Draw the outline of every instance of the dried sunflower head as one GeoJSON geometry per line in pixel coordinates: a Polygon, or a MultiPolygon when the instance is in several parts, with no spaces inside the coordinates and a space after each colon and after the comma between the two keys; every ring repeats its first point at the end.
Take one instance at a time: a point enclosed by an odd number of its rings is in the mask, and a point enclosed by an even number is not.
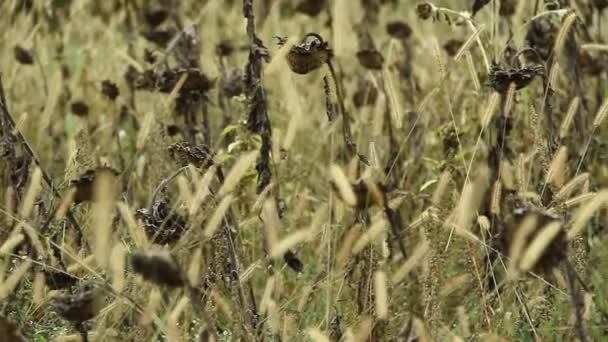
{"type": "Polygon", "coordinates": [[[70,187],[75,189],[74,199],[73,200],[74,204],[75,204],[93,200],[93,189],[96,176],[102,173],[108,173],[112,175],[112,176],[116,176],[120,174],[117,170],[107,166],[102,166],[94,169],[90,169],[86,171],[79,177],[75,179],[70,182],[70,187]]]}
{"type": "Polygon", "coordinates": [[[208,146],[201,144],[202,145],[193,146],[187,142],[179,142],[169,146],[168,149],[170,156],[180,163],[180,165],[184,166],[191,164],[200,169],[205,169],[210,167],[213,163],[214,154],[208,146]]]}
{"type": "Polygon", "coordinates": [[[169,252],[162,250],[151,250],[146,252],[136,253],[131,257],[131,264],[135,272],[141,275],[146,280],[159,285],[163,285],[171,287],[179,287],[184,285],[184,281],[181,274],[181,270],[169,252]]]}
{"type": "Polygon", "coordinates": [[[406,22],[400,21],[391,21],[386,24],[386,31],[391,37],[395,39],[404,40],[410,37],[412,33],[412,29],[406,22]]]}
{"type": "Polygon", "coordinates": [[[488,80],[485,85],[490,86],[500,93],[506,93],[510,87],[511,83],[515,84],[516,90],[522,89],[531,83],[535,76],[542,75],[544,74],[544,67],[539,65],[530,67],[526,66],[521,68],[514,68],[504,69],[497,64],[493,64],[491,68],[488,80]]]}
{"type": "Polygon", "coordinates": [[[142,221],[146,234],[154,243],[162,245],[176,243],[187,230],[187,220],[173,210],[164,198],[159,198],[152,206],[150,211],[148,208],[141,208],[136,211],[135,216],[142,221]]]}
{"type": "Polygon", "coordinates": [[[375,70],[381,70],[384,62],[384,59],[382,55],[378,50],[374,49],[365,49],[357,52],[356,55],[360,64],[366,69],[375,70]]]}
{"type": "Polygon", "coordinates": [[[292,47],[286,56],[287,63],[292,71],[298,74],[306,74],[319,68],[333,57],[333,52],[328,43],[324,41],[320,35],[313,33],[308,33],[300,44],[292,47]]]}

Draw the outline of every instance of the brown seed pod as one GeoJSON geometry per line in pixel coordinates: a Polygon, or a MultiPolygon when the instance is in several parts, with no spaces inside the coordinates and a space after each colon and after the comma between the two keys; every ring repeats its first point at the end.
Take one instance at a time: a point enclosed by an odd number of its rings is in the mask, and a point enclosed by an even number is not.
{"type": "Polygon", "coordinates": [[[290,250],[288,250],[283,256],[283,258],[286,264],[296,272],[301,273],[303,270],[304,265],[303,264],[294,251],[290,250]]]}
{"type": "Polygon", "coordinates": [[[169,252],[162,250],[150,250],[150,251],[139,253],[135,253],[131,258],[131,264],[134,271],[142,276],[146,280],[159,285],[164,285],[170,287],[179,287],[184,285],[184,281],[181,274],[181,270],[169,252]]]}
{"type": "Polygon", "coordinates": [[[412,35],[412,30],[410,26],[406,23],[402,21],[391,21],[386,24],[386,31],[392,38],[402,40],[408,39],[412,35]]]}
{"type": "Polygon", "coordinates": [[[235,97],[243,94],[244,89],[243,84],[243,77],[241,71],[235,68],[230,70],[226,73],[226,77],[224,81],[222,87],[222,91],[223,89],[225,95],[229,98],[235,97]]]}
{"type": "Polygon", "coordinates": [[[88,115],[89,113],[89,108],[87,104],[85,102],[81,101],[76,101],[71,104],[71,110],[73,114],[77,116],[84,117],[88,115]]]}
{"type": "Polygon", "coordinates": [[[301,13],[305,14],[312,17],[315,17],[320,14],[323,9],[327,7],[327,0],[301,0],[296,6],[295,11],[301,13]]]}
{"type": "Polygon", "coordinates": [[[28,50],[19,45],[15,45],[13,50],[14,56],[17,61],[21,64],[26,65],[30,65],[34,64],[34,61],[33,54],[28,50]]]}
{"type": "Polygon", "coordinates": [[[76,284],[79,279],[67,273],[48,268],[44,268],[42,272],[43,272],[45,279],[45,283],[49,289],[53,290],[64,289],[68,288],[76,284]]]}
{"type": "Polygon", "coordinates": [[[380,52],[374,49],[364,49],[366,50],[361,50],[356,53],[359,62],[364,68],[372,70],[381,70],[384,62],[384,59],[380,52]]]}
{"type": "Polygon", "coordinates": [[[373,82],[369,80],[360,79],[358,83],[358,87],[356,91],[353,95],[353,102],[356,108],[360,108],[364,106],[371,106],[375,104],[378,96],[379,92],[373,82]]]}
{"type": "Polygon", "coordinates": [[[187,77],[180,90],[180,94],[192,91],[205,92],[211,89],[214,84],[214,80],[211,80],[197,68],[176,68],[163,71],[160,73],[156,73],[152,70],[146,70],[141,73],[131,69],[127,71],[127,82],[132,81],[135,88],[139,90],[158,91],[165,93],[170,93],[175,87],[182,76],[187,73],[187,77]]]}
{"type": "Polygon", "coordinates": [[[140,34],[148,41],[153,43],[162,48],[166,47],[173,38],[177,33],[177,31],[173,29],[166,30],[156,30],[144,31],[140,34]]]}
{"type": "Polygon", "coordinates": [[[462,46],[464,42],[462,40],[454,39],[449,39],[443,46],[444,50],[447,52],[450,57],[454,57],[458,52],[462,46]]]}
{"type": "Polygon", "coordinates": [[[103,80],[101,86],[102,84],[102,93],[108,98],[112,101],[115,101],[116,99],[119,95],[119,90],[117,85],[109,80],[103,80]]]}
{"type": "Polygon", "coordinates": [[[312,33],[308,33],[304,38],[301,44],[292,47],[286,56],[287,63],[292,71],[298,74],[306,74],[319,68],[333,57],[333,52],[327,43],[318,34],[312,33]],[[310,40],[307,38],[313,38],[310,40]]]}
{"type": "Polygon", "coordinates": [[[214,154],[208,146],[202,144],[194,146],[187,142],[180,142],[171,145],[167,148],[171,157],[178,161],[181,166],[185,166],[191,164],[200,169],[206,169],[212,165],[213,165],[214,154]]]}
{"type": "Polygon", "coordinates": [[[19,328],[16,323],[0,315],[0,341],[15,342],[26,342],[25,337],[21,333],[19,328]]]}
{"type": "Polygon", "coordinates": [[[425,20],[429,19],[433,14],[433,6],[426,2],[422,3],[419,3],[416,8],[416,10],[417,14],[420,19],[425,20]]]}
{"type": "Polygon", "coordinates": [[[93,186],[96,176],[101,173],[108,173],[112,175],[112,176],[116,176],[120,174],[118,171],[110,167],[105,166],[101,166],[96,168],[85,171],[81,176],[74,180],[70,181],[70,188],[75,189],[73,201],[74,204],[78,204],[84,202],[91,201],[93,198],[93,186]]]}
{"type": "Polygon", "coordinates": [[[54,309],[65,319],[75,324],[79,324],[93,318],[98,314],[102,301],[99,291],[93,288],[89,288],[74,294],[67,294],[53,298],[51,303],[54,309]]]}
{"type": "Polygon", "coordinates": [[[169,17],[169,13],[167,10],[163,9],[153,9],[155,10],[150,10],[145,12],[144,15],[146,22],[150,27],[154,28],[160,25],[169,17]]]}

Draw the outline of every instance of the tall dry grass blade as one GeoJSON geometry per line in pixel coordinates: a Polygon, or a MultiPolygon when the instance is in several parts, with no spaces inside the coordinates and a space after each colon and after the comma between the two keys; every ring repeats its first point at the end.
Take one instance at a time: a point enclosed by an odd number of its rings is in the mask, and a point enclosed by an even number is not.
{"type": "Polygon", "coordinates": [[[15,209],[16,203],[16,195],[13,186],[9,185],[6,189],[4,196],[4,208],[6,212],[4,220],[6,227],[11,227],[13,223],[13,219],[16,213],[15,209]]]}
{"type": "Polygon", "coordinates": [[[516,87],[516,86],[515,82],[511,82],[509,85],[505,100],[504,106],[503,111],[504,109],[504,115],[505,117],[509,117],[512,109],[515,97],[516,87]]]}
{"type": "Polygon", "coordinates": [[[474,31],[472,35],[464,42],[459,50],[454,57],[455,62],[456,61],[460,60],[460,59],[465,52],[469,52],[470,47],[474,41],[476,41],[479,36],[483,30],[486,28],[482,25],[478,27],[476,31],[474,31]]]}
{"type": "Polygon", "coordinates": [[[565,18],[555,40],[555,44],[553,50],[555,55],[559,54],[562,50],[568,35],[577,17],[576,13],[572,12],[565,18]]]}
{"type": "Polygon", "coordinates": [[[588,173],[582,173],[572,179],[567,183],[559,189],[559,191],[555,194],[554,199],[557,200],[563,200],[570,196],[578,187],[586,182],[589,178],[590,174],[588,173]]]}
{"type": "Polygon", "coordinates": [[[447,189],[451,176],[451,174],[449,170],[445,170],[440,176],[435,189],[432,196],[431,203],[435,206],[439,205],[440,203],[444,198],[445,193],[447,189]]]}
{"type": "Polygon", "coordinates": [[[92,251],[96,258],[97,264],[104,269],[108,268],[111,247],[113,242],[112,239],[112,221],[114,210],[115,188],[115,176],[109,171],[97,171],[93,185],[92,223],[92,233],[90,237],[90,244],[92,247],[92,251]]]}
{"type": "Polygon", "coordinates": [[[515,279],[519,273],[518,264],[523,256],[525,245],[530,240],[529,238],[536,228],[538,219],[536,215],[528,215],[523,219],[513,236],[513,240],[509,247],[509,257],[507,265],[507,270],[511,279],[515,279]]]}
{"type": "Polygon", "coordinates": [[[550,165],[545,177],[545,184],[553,184],[559,187],[563,182],[564,176],[564,172],[566,165],[568,157],[568,150],[566,146],[561,146],[555,155],[550,165]]]}
{"type": "Polygon", "coordinates": [[[475,89],[478,93],[481,89],[481,85],[478,74],[476,69],[474,60],[470,51],[466,51],[465,54],[468,70],[475,89]]]}
{"type": "Polygon", "coordinates": [[[376,314],[378,318],[384,320],[388,318],[388,311],[389,313],[388,304],[388,294],[386,281],[386,274],[382,271],[376,271],[374,274],[374,285],[375,297],[374,295],[375,302],[376,314]]]}
{"type": "Polygon", "coordinates": [[[26,191],[21,203],[21,207],[19,211],[20,218],[26,218],[30,215],[33,208],[36,197],[40,191],[42,186],[41,182],[42,178],[42,173],[40,167],[35,167],[30,178],[29,184],[26,191]]]}
{"type": "Polygon", "coordinates": [[[330,166],[329,173],[340,194],[340,196],[345,203],[350,206],[355,206],[357,202],[355,194],[349,181],[346,175],[343,170],[339,166],[334,164],[330,166]]]}
{"type": "Polygon", "coordinates": [[[219,190],[219,196],[224,196],[228,193],[234,190],[234,189],[238,183],[242,178],[250,167],[254,163],[258,156],[258,151],[254,151],[244,155],[239,158],[230,170],[226,176],[224,182],[221,186],[219,190]]]}
{"type": "Polygon", "coordinates": [[[519,264],[519,269],[525,272],[529,271],[537,262],[545,250],[550,244],[562,229],[562,222],[556,221],[545,225],[530,244],[524,253],[519,264]]]}
{"type": "Polygon", "coordinates": [[[431,342],[433,341],[423,321],[417,318],[414,318],[412,324],[413,322],[413,328],[416,333],[419,342],[431,342]]]}
{"type": "Polygon", "coordinates": [[[150,111],[145,116],[140,129],[137,136],[136,145],[137,150],[142,150],[152,129],[155,117],[154,112],[150,111]]]}
{"type": "Polygon", "coordinates": [[[136,247],[140,248],[144,248],[150,245],[143,227],[139,224],[134,215],[132,210],[126,203],[122,202],[118,202],[117,205],[118,210],[123,220],[125,221],[129,235],[135,244],[136,247]]]}
{"type": "Polygon", "coordinates": [[[493,92],[490,97],[484,113],[482,118],[481,125],[483,129],[487,128],[490,123],[491,122],[498,103],[498,101],[500,97],[499,93],[495,92],[493,92]]]}
{"type": "Polygon", "coordinates": [[[310,328],[306,329],[306,332],[310,338],[313,342],[331,342],[329,338],[329,337],[322,332],[317,328],[310,328]]]}
{"type": "Polygon", "coordinates": [[[188,73],[183,73],[178,80],[173,88],[169,94],[165,99],[163,104],[165,109],[169,109],[169,108],[176,98],[179,92],[183,86],[188,77],[188,73]]]}
{"type": "Polygon", "coordinates": [[[582,44],[580,45],[581,49],[591,51],[601,51],[608,52],[608,44],[601,44],[593,43],[590,43],[586,44],[582,44]]]}
{"type": "Polygon", "coordinates": [[[500,214],[500,209],[502,194],[502,184],[500,180],[496,180],[494,183],[492,192],[491,203],[491,213],[496,215],[500,214]]]}
{"type": "Polygon", "coordinates": [[[187,272],[187,278],[191,286],[195,287],[199,286],[202,279],[201,274],[202,276],[202,256],[203,258],[202,252],[202,248],[198,247],[194,252],[191,257],[189,265],[187,272]]]}
{"type": "Polygon", "coordinates": [[[32,304],[35,306],[39,306],[43,304],[45,293],[45,278],[44,273],[40,272],[36,272],[34,278],[32,285],[32,304]]]}
{"type": "Polygon", "coordinates": [[[112,281],[111,285],[113,290],[118,293],[121,293],[125,286],[126,282],[125,277],[126,255],[126,250],[121,242],[117,242],[113,247],[110,256],[110,268],[109,266],[112,281]]]}
{"type": "Polygon", "coordinates": [[[228,196],[224,197],[213,213],[213,214],[207,223],[204,229],[203,234],[206,239],[210,239],[215,233],[218,228],[222,223],[226,215],[226,213],[229,209],[231,204],[235,197],[231,195],[226,195],[228,196]]]}
{"type": "Polygon", "coordinates": [[[603,121],[608,114],[608,98],[606,99],[605,99],[602,105],[598,110],[598,112],[597,112],[593,123],[593,127],[596,129],[600,127],[603,121]]]}
{"type": "Polygon", "coordinates": [[[18,233],[13,233],[0,247],[0,255],[5,255],[13,253],[13,250],[24,241],[25,237],[24,234],[18,233]]]}
{"type": "Polygon", "coordinates": [[[190,302],[190,300],[187,296],[183,296],[177,303],[174,308],[170,313],[167,319],[167,335],[168,341],[173,342],[183,341],[182,335],[180,331],[180,326],[179,322],[180,318],[186,309],[190,302]]]}
{"type": "Polygon", "coordinates": [[[148,300],[143,312],[140,317],[139,324],[143,326],[147,326],[152,323],[157,314],[157,312],[160,308],[162,304],[162,294],[158,288],[152,288],[152,289],[149,295],[148,300]]]}
{"type": "Polygon", "coordinates": [[[288,53],[293,46],[298,44],[298,40],[296,36],[293,36],[288,38],[286,42],[277,51],[273,53],[272,59],[264,69],[265,74],[269,76],[274,74],[280,71],[284,71],[284,69],[288,67],[286,61],[286,57],[288,53]]]}
{"type": "Polygon", "coordinates": [[[418,244],[408,259],[396,270],[391,278],[391,283],[396,285],[402,281],[422,260],[428,251],[430,246],[429,241],[425,240],[418,244]]]}
{"type": "Polygon", "coordinates": [[[560,127],[560,131],[559,136],[561,140],[567,137],[573,121],[576,114],[578,110],[580,103],[580,97],[574,97],[571,101],[569,105],[568,110],[564,118],[560,127]]]}
{"type": "Polygon", "coordinates": [[[362,251],[365,247],[380,237],[384,233],[385,233],[387,228],[388,222],[383,219],[377,219],[359,238],[355,243],[352,249],[351,254],[356,255],[362,251]]]}
{"type": "Polygon", "coordinates": [[[268,302],[272,299],[272,296],[275,289],[276,277],[277,276],[272,276],[268,277],[262,297],[260,301],[260,305],[259,306],[260,310],[260,314],[264,315],[267,311],[268,302]]]}
{"type": "Polygon", "coordinates": [[[254,262],[243,271],[241,273],[239,276],[239,281],[241,284],[245,283],[249,281],[253,275],[254,271],[261,268],[261,263],[259,260],[254,262]]]}
{"type": "Polygon", "coordinates": [[[76,194],[78,190],[76,187],[72,187],[66,191],[63,195],[61,199],[61,201],[56,211],[55,216],[55,220],[60,220],[64,218],[67,212],[71,206],[74,200],[76,194]]]}
{"type": "Polygon", "coordinates": [[[278,236],[280,229],[281,222],[277,210],[276,203],[273,199],[269,199],[264,202],[261,215],[264,225],[264,231],[266,246],[267,250],[272,250],[278,241],[278,236]]]}
{"type": "Polygon", "coordinates": [[[396,129],[401,129],[403,125],[402,117],[403,119],[402,107],[399,101],[398,94],[394,85],[394,82],[390,71],[388,67],[382,68],[383,74],[386,84],[386,90],[388,97],[390,105],[390,111],[391,119],[393,124],[396,129]]]}
{"type": "Polygon", "coordinates": [[[0,285],[0,300],[6,299],[14,290],[22,278],[28,271],[31,266],[32,262],[31,260],[26,260],[19,265],[0,285]]]}
{"type": "Polygon", "coordinates": [[[590,193],[585,193],[581,195],[569,199],[564,202],[565,206],[569,208],[576,206],[580,204],[588,201],[594,198],[597,194],[593,192],[588,192],[590,193]]]}
{"type": "Polygon", "coordinates": [[[270,258],[281,258],[289,250],[301,243],[312,239],[315,235],[308,229],[301,229],[289,235],[285,238],[274,245],[269,254],[270,258]]]}
{"type": "Polygon", "coordinates": [[[608,190],[602,190],[601,192],[597,193],[594,197],[578,210],[574,217],[570,228],[568,231],[567,236],[570,240],[577,236],[583,229],[591,217],[601,208],[608,205],[608,190]]]}
{"type": "Polygon", "coordinates": [[[196,190],[193,196],[189,206],[188,213],[190,217],[194,217],[198,212],[202,204],[210,193],[209,187],[215,175],[217,170],[217,166],[213,164],[205,173],[196,183],[196,190]]]}
{"type": "Polygon", "coordinates": [[[447,80],[448,76],[446,67],[442,57],[441,49],[438,41],[436,37],[433,40],[433,49],[435,60],[440,77],[440,82],[443,81],[447,80]]]}

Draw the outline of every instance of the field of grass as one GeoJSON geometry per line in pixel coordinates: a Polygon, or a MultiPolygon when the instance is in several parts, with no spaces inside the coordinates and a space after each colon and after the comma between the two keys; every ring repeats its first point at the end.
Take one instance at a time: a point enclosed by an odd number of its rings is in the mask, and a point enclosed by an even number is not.
{"type": "Polygon", "coordinates": [[[2,0],[0,8],[0,341],[569,341],[608,341],[608,2],[604,0],[292,0],[2,0]]]}

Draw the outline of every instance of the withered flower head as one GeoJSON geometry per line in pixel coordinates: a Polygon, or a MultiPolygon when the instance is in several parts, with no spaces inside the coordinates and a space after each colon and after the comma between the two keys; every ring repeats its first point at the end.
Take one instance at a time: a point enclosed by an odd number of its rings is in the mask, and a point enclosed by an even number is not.
{"type": "Polygon", "coordinates": [[[115,101],[116,99],[119,95],[119,90],[117,85],[109,80],[103,80],[101,86],[102,84],[102,92],[106,97],[112,101],[115,101]]]}
{"type": "Polygon", "coordinates": [[[0,315],[0,341],[21,342],[26,342],[25,337],[21,333],[19,328],[15,322],[11,321],[4,317],[0,315]]]}
{"type": "Polygon", "coordinates": [[[353,102],[356,108],[360,108],[364,106],[369,106],[374,105],[377,99],[378,95],[378,90],[372,81],[365,79],[360,79],[358,82],[358,86],[356,91],[353,95],[353,102]]]}
{"type": "Polygon", "coordinates": [[[150,251],[139,253],[135,253],[131,258],[131,264],[135,272],[141,275],[146,280],[159,285],[165,285],[171,287],[178,287],[183,286],[184,282],[181,273],[180,269],[169,252],[162,250],[150,250],[150,251]]]}
{"type": "Polygon", "coordinates": [[[301,13],[305,14],[309,16],[314,17],[321,13],[321,11],[325,8],[327,4],[327,0],[301,0],[296,6],[295,11],[301,13]]]}
{"type": "Polygon", "coordinates": [[[499,16],[509,17],[514,15],[516,11],[518,3],[518,0],[502,0],[504,1],[500,1],[499,16]]]}
{"type": "Polygon", "coordinates": [[[365,49],[357,52],[356,55],[360,64],[366,69],[375,70],[381,70],[384,62],[384,59],[380,52],[375,49],[365,49]]]}
{"type": "Polygon", "coordinates": [[[306,74],[319,68],[333,57],[333,52],[328,43],[323,40],[321,36],[315,33],[310,33],[305,35],[300,45],[294,46],[291,48],[286,57],[288,65],[292,71],[298,74],[306,74]]]}
{"type": "Polygon", "coordinates": [[[167,244],[171,244],[178,241],[187,229],[187,221],[170,206],[164,198],[160,198],[152,205],[151,210],[144,208],[138,209],[135,214],[136,218],[142,221],[146,234],[150,240],[157,244],[163,245],[167,244]]]}
{"type": "Polygon", "coordinates": [[[234,51],[234,47],[230,41],[225,39],[221,41],[217,44],[216,50],[218,55],[222,57],[227,57],[231,55],[234,51]]]}
{"type": "Polygon", "coordinates": [[[93,318],[98,314],[101,304],[102,299],[98,290],[93,288],[89,288],[74,294],[69,294],[63,295],[53,298],[51,304],[57,312],[60,315],[65,319],[75,324],[79,324],[93,318]]]}
{"type": "Polygon", "coordinates": [[[411,27],[406,23],[402,21],[391,21],[386,24],[386,31],[391,37],[395,39],[404,40],[410,37],[412,33],[411,27]]]}
{"type": "Polygon", "coordinates": [[[433,9],[432,5],[426,2],[422,2],[424,3],[419,3],[416,8],[416,11],[419,18],[425,20],[429,19],[433,14],[433,9]]]}
{"type": "Polygon", "coordinates": [[[81,101],[76,101],[71,104],[71,110],[74,115],[83,117],[88,115],[89,113],[89,108],[87,104],[85,102],[81,101]]]}
{"type": "Polygon", "coordinates": [[[191,164],[200,169],[205,169],[213,165],[214,154],[209,147],[203,144],[193,146],[189,143],[184,141],[170,145],[167,149],[168,149],[170,156],[180,163],[181,166],[185,166],[191,164]]]}
{"type": "Polygon", "coordinates": [[[17,61],[22,64],[26,65],[30,65],[34,64],[34,59],[32,53],[28,50],[19,45],[15,45],[13,50],[14,56],[17,61]]]}
{"type": "Polygon", "coordinates": [[[158,29],[156,30],[142,31],[141,34],[148,41],[153,43],[162,48],[166,47],[173,37],[176,37],[177,31],[173,29],[163,30],[158,29]]]}
{"type": "Polygon", "coordinates": [[[90,201],[93,199],[93,185],[95,181],[96,176],[102,173],[108,173],[112,175],[112,176],[116,176],[120,174],[117,170],[107,166],[101,166],[94,169],[90,169],[86,171],[79,177],[75,179],[70,182],[70,187],[76,189],[73,201],[76,204],[83,202],[90,201]]]}
{"type": "Polygon", "coordinates": [[[605,8],[608,8],[608,0],[593,0],[593,4],[598,10],[598,11],[602,12],[605,8]]]}
{"type": "Polygon", "coordinates": [[[283,258],[286,264],[296,272],[301,273],[303,270],[304,265],[303,264],[294,251],[290,250],[288,250],[283,256],[283,258]]]}
{"type": "Polygon", "coordinates": [[[145,11],[144,16],[147,24],[153,28],[158,26],[164,22],[169,16],[169,12],[167,10],[163,9],[155,9],[153,10],[145,11]]]}
{"type": "Polygon", "coordinates": [[[498,64],[494,63],[491,68],[488,81],[487,80],[486,85],[490,86],[500,93],[506,93],[513,82],[517,90],[524,88],[531,83],[535,76],[542,75],[544,74],[544,66],[534,66],[530,67],[526,66],[522,68],[510,68],[506,70],[501,68],[498,64]]]}
{"type": "Polygon", "coordinates": [[[444,50],[447,52],[450,57],[454,57],[458,52],[462,46],[464,42],[462,40],[454,39],[449,39],[443,46],[444,50]]]}
{"type": "Polygon", "coordinates": [[[240,69],[230,69],[226,74],[226,77],[223,83],[222,89],[225,95],[229,98],[235,97],[241,95],[243,92],[243,76],[240,69]]]}
{"type": "Polygon", "coordinates": [[[167,135],[172,137],[177,135],[182,132],[179,126],[174,124],[170,124],[172,125],[168,125],[165,127],[167,135]]]}
{"type": "Polygon", "coordinates": [[[211,89],[214,84],[214,80],[210,80],[206,75],[196,68],[175,68],[156,73],[152,70],[146,70],[140,73],[135,70],[128,70],[128,80],[133,81],[135,88],[139,90],[158,91],[165,93],[170,93],[175,87],[182,76],[187,73],[187,78],[180,90],[180,94],[194,91],[203,93],[211,89]]]}
{"type": "MultiPolygon", "coordinates": [[[[473,16],[490,2],[492,0],[474,0],[474,2],[472,8],[472,14],[473,16]]],[[[501,3],[503,2],[505,1],[501,1],[501,3]]]]}
{"type": "Polygon", "coordinates": [[[43,272],[45,278],[45,282],[49,289],[53,290],[64,289],[68,288],[74,285],[78,282],[78,278],[75,277],[70,274],[65,272],[59,271],[49,268],[44,268],[42,272],[43,272]]]}

